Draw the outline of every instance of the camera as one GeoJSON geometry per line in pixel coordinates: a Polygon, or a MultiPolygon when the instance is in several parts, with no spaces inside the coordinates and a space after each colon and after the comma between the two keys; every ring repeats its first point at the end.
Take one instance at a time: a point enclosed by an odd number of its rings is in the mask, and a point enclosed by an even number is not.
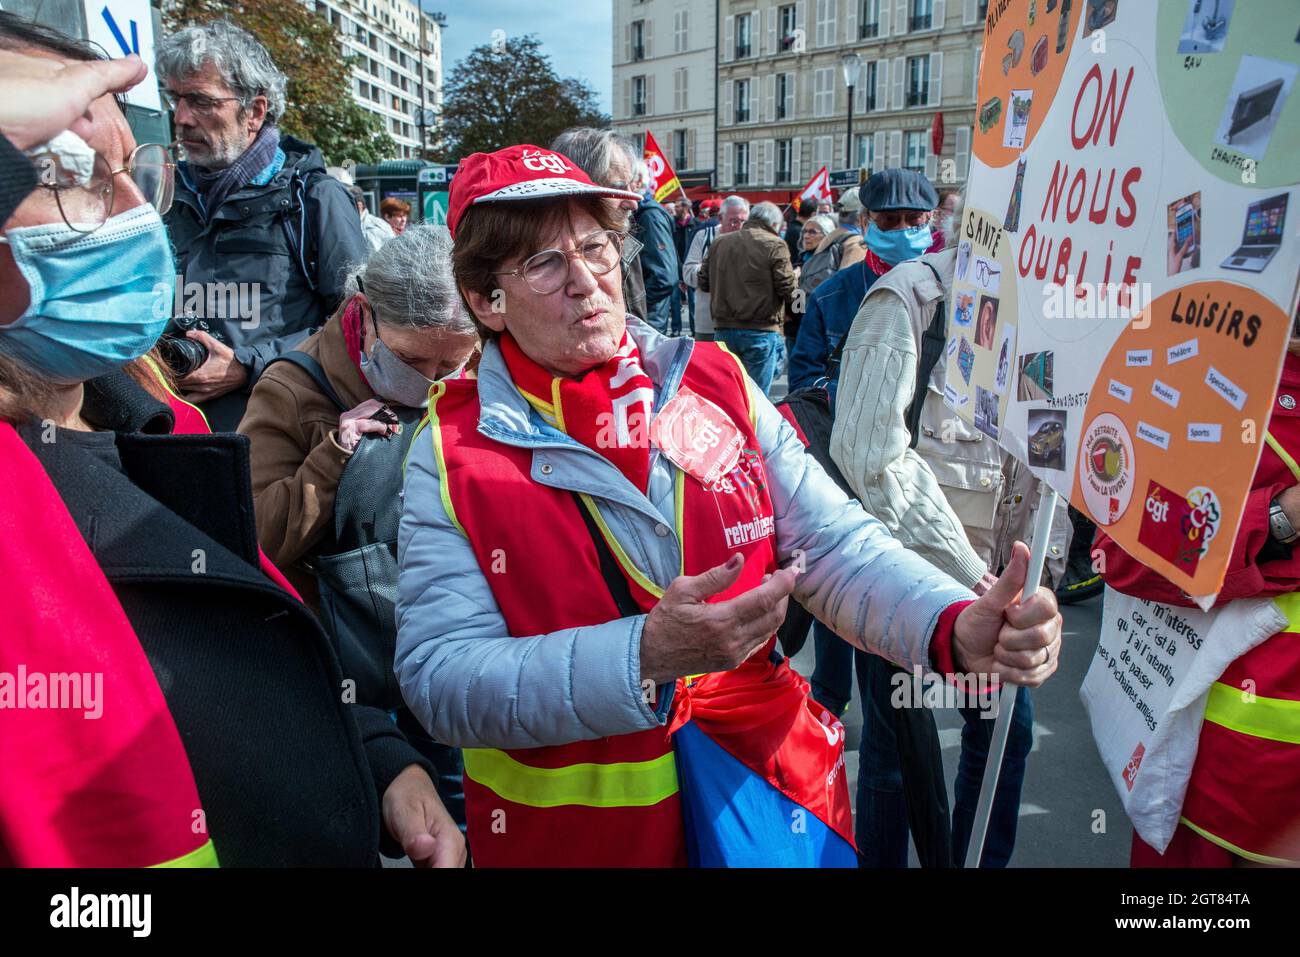
{"type": "Polygon", "coordinates": [[[191,330],[201,331],[224,343],[227,338],[218,330],[213,328],[204,318],[188,316],[174,318],[171,324],[158,343],[161,355],[175,377],[181,379],[187,377],[203,365],[209,357],[209,350],[203,343],[186,337],[186,333],[191,330]]]}

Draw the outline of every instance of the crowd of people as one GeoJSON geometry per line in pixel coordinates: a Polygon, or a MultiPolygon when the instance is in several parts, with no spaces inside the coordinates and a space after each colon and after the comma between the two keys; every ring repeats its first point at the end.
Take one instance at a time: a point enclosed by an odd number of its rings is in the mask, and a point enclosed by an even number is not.
{"type": "MultiPolygon", "coordinates": [[[[1036,480],[978,431],[942,437],[944,364],[922,356],[951,280],[961,199],[907,170],[882,170],[827,209],[724,200],[660,205],[635,146],[607,129],[569,129],[549,145],[520,144],[460,160],[444,227],[409,222],[410,206],[390,197],[372,215],[362,192],[327,175],[319,150],[281,131],[286,79],[256,38],[225,22],[185,28],[159,41],[156,64],[184,158],[135,143],[116,96],[144,76],[138,59],[110,61],[57,32],[0,12],[0,70],[14,95],[0,109],[0,286],[0,469],[13,493],[0,509],[0,556],[15,630],[0,640],[0,671],[103,673],[112,721],[75,721],[58,712],[0,711],[7,786],[0,795],[0,862],[24,865],[372,865],[384,854],[427,866],[767,864],[906,867],[909,824],[925,862],[948,866],[964,857],[993,724],[967,708],[951,820],[941,774],[923,808],[908,807],[901,781],[935,733],[926,709],[905,719],[887,703],[896,671],[993,676],[1022,687],[982,865],[1009,861],[1033,722],[1028,693],[1057,670],[1063,625],[1050,586],[1025,592],[1036,480]],[[852,495],[823,469],[768,394],[787,367],[790,389],[829,388],[835,407],[829,451],[852,495]],[[816,669],[808,683],[791,668],[775,638],[793,600],[815,617],[816,669]],[[841,723],[856,675],[865,716],[855,824],[849,824],[841,723]],[[746,791],[712,794],[728,757],[779,783],[772,809],[746,791]],[[821,838],[789,833],[789,801],[825,825],[821,838]],[[114,794],[114,813],[72,814],[106,792],[114,794]]],[[[1060,575],[1070,525],[1056,520],[1045,583],[1060,575]]]]}

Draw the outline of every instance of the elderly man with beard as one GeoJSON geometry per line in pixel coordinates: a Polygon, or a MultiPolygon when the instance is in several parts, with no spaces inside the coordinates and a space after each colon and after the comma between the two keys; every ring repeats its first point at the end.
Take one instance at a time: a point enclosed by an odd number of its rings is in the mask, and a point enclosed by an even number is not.
{"type": "Polygon", "coordinates": [[[301,343],[325,322],[342,298],[348,265],[364,261],[371,249],[346,186],[328,175],[319,149],[278,131],[277,124],[285,109],[286,78],[254,36],[224,20],[183,29],[157,44],[156,61],[164,97],[172,105],[176,136],[186,160],[178,164],[175,200],[166,220],[178,262],[177,332],[187,337],[164,350],[187,398],[199,404],[217,431],[234,431],[242,416],[252,388],[268,361],[301,343]]]}
{"type": "Polygon", "coordinates": [[[635,194],[596,185],[565,156],[533,146],[517,146],[464,159],[451,188],[448,217],[456,282],[487,338],[476,380],[439,381],[431,388],[428,417],[409,454],[400,534],[396,675],[410,709],[435,738],[464,748],[469,840],[477,865],[673,866],[688,862],[819,864],[854,862],[842,761],[842,726],[809,706],[806,684],[775,651],[775,632],[792,594],[853,646],[939,673],[997,673],[1010,682],[1039,685],[1058,664],[1061,619],[1050,591],[1018,600],[1029,554],[1023,544],[1000,584],[978,599],[899,543],[844,495],[806,452],[794,430],[720,345],[664,336],[626,314],[621,293],[622,216],[610,201],[636,200],[635,194]],[[690,776],[691,758],[710,753],[732,774],[738,762],[759,776],[744,798],[707,793],[717,779],[690,776]],[[825,843],[794,837],[779,800],[809,808],[807,824],[825,843]],[[731,820],[727,846],[705,841],[731,820]]]}

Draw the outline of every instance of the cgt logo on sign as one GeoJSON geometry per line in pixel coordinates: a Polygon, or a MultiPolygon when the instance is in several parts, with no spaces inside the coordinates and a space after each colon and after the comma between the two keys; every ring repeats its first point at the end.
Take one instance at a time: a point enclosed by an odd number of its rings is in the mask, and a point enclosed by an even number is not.
{"type": "Polygon", "coordinates": [[[1128,790],[1132,791],[1139,768],[1145,752],[1145,747],[1143,743],[1139,742],[1134,751],[1122,774],[1128,790]]]}
{"type": "Polygon", "coordinates": [[[550,172],[559,177],[571,169],[560,156],[553,153],[547,153],[524,151],[522,163],[527,169],[537,172],[550,172]]]}

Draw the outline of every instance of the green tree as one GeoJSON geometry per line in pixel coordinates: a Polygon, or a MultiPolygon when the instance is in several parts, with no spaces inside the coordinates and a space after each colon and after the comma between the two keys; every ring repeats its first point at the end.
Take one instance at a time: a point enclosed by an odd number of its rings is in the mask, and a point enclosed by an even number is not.
{"type": "Polygon", "coordinates": [[[397,147],[378,117],[365,111],[351,96],[353,57],[343,57],[336,29],[297,0],[243,0],[238,5],[219,0],[175,0],[164,7],[165,28],[172,33],[188,24],[227,19],[250,32],[266,47],[277,66],[288,78],[286,110],[278,125],[285,132],[318,146],[328,165],[339,165],[349,159],[359,163],[375,163],[397,155],[397,147]]]}
{"type": "Polygon", "coordinates": [[[536,36],[529,35],[477,47],[454,67],[445,84],[441,146],[452,156],[462,157],[477,151],[493,151],[513,144],[530,143],[545,147],[561,131],[575,125],[605,127],[611,118],[600,111],[594,90],[584,79],[558,77],[536,36]]]}

